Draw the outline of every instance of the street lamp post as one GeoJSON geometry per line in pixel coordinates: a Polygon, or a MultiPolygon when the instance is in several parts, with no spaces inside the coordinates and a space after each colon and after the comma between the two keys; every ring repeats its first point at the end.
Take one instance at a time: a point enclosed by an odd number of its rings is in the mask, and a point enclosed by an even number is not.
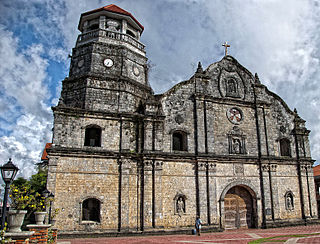
{"type": "MultiPolygon", "coordinates": [[[[52,205],[52,201],[50,201],[49,212],[49,224],[51,224],[51,217],[52,205]]],[[[54,198],[54,194],[52,193],[50,193],[49,198],[53,199],[54,198]]]]}
{"type": "MultiPolygon", "coordinates": [[[[45,189],[42,193],[42,194],[46,199],[51,198],[53,199],[54,198],[54,194],[49,191],[50,190],[45,189]]],[[[51,224],[51,215],[52,201],[48,201],[50,202],[49,208],[48,219],[48,223],[51,224]]]]}
{"type": "MultiPolygon", "coordinates": [[[[48,189],[44,189],[46,190],[42,191],[42,196],[46,199],[47,199],[50,193],[50,191],[48,189]]],[[[48,224],[50,220],[50,214],[48,218],[46,218],[45,223],[48,224]]],[[[46,209],[45,209],[47,213],[47,204],[45,207],[46,209]]]]}
{"type": "Polygon", "coordinates": [[[10,185],[14,179],[19,169],[12,163],[11,158],[10,158],[8,162],[1,167],[0,166],[2,178],[5,183],[5,191],[4,196],[2,213],[1,224],[1,230],[3,230],[5,225],[5,221],[7,210],[7,205],[8,193],[10,186],[10,185]]]}

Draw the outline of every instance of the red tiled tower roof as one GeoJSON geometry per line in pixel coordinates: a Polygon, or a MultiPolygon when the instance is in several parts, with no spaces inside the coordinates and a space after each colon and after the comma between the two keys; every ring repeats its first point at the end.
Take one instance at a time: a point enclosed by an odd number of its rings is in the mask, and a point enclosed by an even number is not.
{"type": "Polygon", "coordinates": [[[46,149],[51,148],[52,144],[53,143],[46,143],[45,149],[43,151],[41,159],[43,161],[48,160],[47,153],[46,149]]]}
{"type": "Polygon", "coordinates": [[[319,176],[320,174],[320,165],[316,165],[318,166],[313,167],[313,170],[314,176],[319,176]]]}
{"type": "Polygon", "coordinates": [[[124,15],[131,17],[142,29],[143,32],[144,28],[134,17],[131,13],[119,7],[114,4],[110,4],[110,5],[105,6],[97,9],[86,12],[81,14],[81,17],[94,13],[105,10],[106,11],[107,11],[124,15]]]}

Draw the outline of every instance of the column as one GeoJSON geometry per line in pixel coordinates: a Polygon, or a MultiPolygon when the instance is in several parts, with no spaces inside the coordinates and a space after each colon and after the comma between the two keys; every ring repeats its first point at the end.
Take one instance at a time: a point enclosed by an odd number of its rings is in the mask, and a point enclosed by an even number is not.
{"type": "Polygon", "coordinates": [[[274,218],[275,220],[280,218],[280,214],[279,197],[278,189],[277,170],[277,164],[270,163],[270,181],[272,194],[273,206],[273,210],[274,218]]]}
{"type": "Polygon", "coordinates": [[[154,206],[155,212],[155,226],[158,227],[163,227],[163,217],[162,198],[162,170],[163,162],[161,161],[157,161],[157,159],[154,163],[154,196],[155,196],[154,200],[155,208],[154,206]]]}
{"type": "Polygon", "coordinates": [[[153,141],[152,143],[153,137],[153,125],[152,121],[146,120],[144,122],[145,131],[144,138],[144,150],[150,151],[153,150],[153,141]]]}
{"type": "Polygon", "coordinates": [[[219,213],[217,204],[218,202],[216,190],[216,178],[213,176],[215,176],[216,168],[216,163],[214,162],[208,162],[207,168],[208,172],[208,180],[207,184],[208,196],[208,206],[209,210],[208,213],[210,217],[210,224],[213,225],[218,225],[219,223],[219,213]]]}
{"type": "Polygon", "coordinates": [[[272,222],[272,211],[273,211],[271,203],[270,181],[269,174],[270,166],[268,162],[263,162],[262,165],[262,171],[263,183],[264,193],[265,205],[265,209],[262,211],[265,211],[265,213],[267,224],[271,222],[272,222]]]}
{"type": "Polygon", "coordinates": [[[309,187],[310,195],[311,207],[312,217],[316,219],[318,218],[318,213],[317,204],[315,188],[315,183],[314,179],[313,170],[311,164],[311,162],[308,166],[308,171],[309,187]]]}
{"type": "Polygon", "coordinates": [[[306,162],[303,166],[301,165],[303,169],[301,171],[302,176],[302,180],[304,187],[303,193],[304,192],[305,212],[306,218],[317,218],[317,205],[315,197],[315,189],[313,173],[312,167],[312,163],[306,162]]]}
{"type": "Polygon", "coordinates": [[[199,189],[199,193],[200,213],[200,217],[203,223],[204,224],[208,224],[207,205],[207,183],[206,174],[207,166],[207,162],[203,161],[199,161],[198,164],[199,189]]]}
{"type": "Polygon", "coordinates": [[[122,33],[124,33],[125,35],[127,28],[127,21],[123,19],[122,22],[122,28],[121,29],[122,33]]]}
{"type": "Polygon", "coordinates": [[[106,16],[101,15],[99,19],[99,28],[101,29],[105,29],[106,16]]]}
{"type": "Polygon", "coordinates": [[[147,228],[151,228],[152,226],[152,202],[153,204],[152,197],[152,160],[144,160],[144,200],[143,198],[144,204],[144,227],[147,228]]]}
{"type": "Polygon", "coordinates": [[[303,163],[300,163],[301,181],[302,188],[301,197],[303,200],[304,206],[303,210],[305,215],[305,218],[308,219],[311,217],[310,214],[309,205],[308,192],[307,175],[307,165],[303,163]]]}
{"type": "Polygon", "coordinates": [[[121,231],[127,231],[129,230],[130,210],[130,191],[129,193],[130,184],[129,180],[130,176],[131,163],[129,159],[121,159],[121,164],[122,169],[121,178],[121,200],[120,198],[121,204],[121,231]]]}

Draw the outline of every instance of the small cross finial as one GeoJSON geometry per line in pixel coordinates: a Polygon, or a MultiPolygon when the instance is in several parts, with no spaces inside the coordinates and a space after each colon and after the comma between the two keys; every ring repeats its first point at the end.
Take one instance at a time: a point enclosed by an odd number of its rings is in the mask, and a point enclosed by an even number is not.
{"type": "Polygon", "coordinates": [[[230,47],[230,46],[227,42],[227,41],[223,44],[221,45],[225,47],[225,56],[229,55],[228,54],[228,47],[230,47]]]}

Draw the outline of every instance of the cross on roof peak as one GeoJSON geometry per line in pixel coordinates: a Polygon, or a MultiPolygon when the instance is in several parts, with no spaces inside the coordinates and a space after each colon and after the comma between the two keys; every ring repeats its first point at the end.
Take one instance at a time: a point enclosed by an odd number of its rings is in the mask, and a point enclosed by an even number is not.
{"type": "Polygon", "coordinates": [[[223,44],[221,45],[225,47],[225,56],[229,55],[228,54],[228,47],[230,47],[230,46],[227,42],[227,41],[223,44]]]}

